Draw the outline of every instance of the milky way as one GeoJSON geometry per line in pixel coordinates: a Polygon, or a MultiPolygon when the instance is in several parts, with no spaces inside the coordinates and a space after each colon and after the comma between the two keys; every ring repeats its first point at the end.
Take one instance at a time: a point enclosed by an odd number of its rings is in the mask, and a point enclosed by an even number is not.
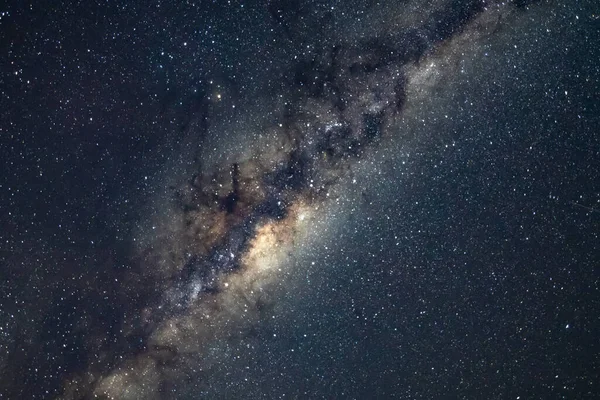
{"type": "MultiPolygon", "coordinates": [[[[241,341],[258,321],[262,311],[278,300],[269,295],[273,285],[285,281],[289,262],[307,242],[322,239],[327,230],[323,210],[343,207],[329,194],[352,189],[338,188],[340,181],[350,176],[358,164],[367,162],[393,136],[410,135],[399,128],[398,121],[406,116],[407,104],[417,103],[420,97],[432,95],[431,89],[446,76],[455,75],[462,56],[483,36],[493,33],[503,15],[514,12],[514,5],[469,2],[448,4],[432,10],[424,21],[416,21],[407,29],[387,32],[381,37],[364,38],[350,43],[342,42],[314,49],[289,72],[280,92],[273,96],[264,131],[252,132],[260,146],[227,156],[226,161],[206,165],[196,162],[195,172],[181,183],[169,187],[170,196],[164,214],[140,231],[142,245],[138,249],[159,295],[155,302],[141,309],[137,329],[144,343],[143,350],[129,356],[108,373],[92,372],[76,378],[67,386],[67,399],[87,392],[112,398],[159,398],[171,381],[189,373],[191,363],[201,370],[210,368],[209,348],[212,342],[228,337],[241,341]]],[[[192,129],[193,136],[208,136],[211,102],[223,102],[228,95],[220,85],[213,82],[192,129]]],[[[208,150],[214,155],[224,152],[216,147],[208,150]]],[[[242,125],[230,129],[253,129],[242,125]]]]}
{"type": "Polygon", "coordinates": [[[598,71],[593,56],[598,17],[593,5],[569,8],[556,2],[518,0],[350,1],[274,0],[250,5],[239,1],[177,5],[136,3],[74,11],[62,4],[57,32],[40,13],[40,35],[26,34],[27,11],[0,12],[0,19],[15,20],[6,68],[11,104],[0,133],[9,132],[6,167],[21,166],[0,188],[11,198],[1,202],[0,258],[10,277],[0,288],[0,366],[7,398],[116,399],[263,398],[567,398],[591,396],[598,362],[588,355],[597,350],[594,305],[598,305],[598,142],[593,133],[597,119],[598,71]],[[37,57],[49,47],[43,84],[34,79],[37,57]],[[22,107],[17,99],[32,86],[31,101],[22,107]],[[42,132],[27,140],[18,135],[20,131],[42,132]],[[25,46],[35,36],[45,44],[25,46]],[[38,140],[38,153],[27,148],[38,140]]]}

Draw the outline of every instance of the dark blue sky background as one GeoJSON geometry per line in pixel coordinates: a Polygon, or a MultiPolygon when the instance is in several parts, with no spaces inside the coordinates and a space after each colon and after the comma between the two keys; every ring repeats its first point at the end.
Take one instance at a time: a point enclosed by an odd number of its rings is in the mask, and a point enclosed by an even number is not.
{"type": "MultiPolygon", "coordinates": [[[[121,366],[160,384],[113,384],[121,398],[400,398],[594,398],[599,372],[600,153],[599,12],[594,2],[515,2],[445,1],[426,6],[410,1],[274,1],[264,2],[59,2],[0,6],[0,377],[0,398],[81,398],[100,393],[121,366]],[[181,310],[169,303],[173,292],[185,292],[200,276],[204,285],[244,222],[247,244],[255,238],[252,228],[290,216],[294,205],[308,200],[310,178],[322,183],[327,195],[309,238],[294,243],[284,278],[269,286],[253,306],[250,320],[232,318],[205,334],[193,308],[227,295],[211,286],[196,304],[181,310]],[[228,218],[214,237],[186,243],[193,221],[182,189],[198,182],[216,187],[202,218],[228,218]],[[266,187],[270,197],[262,203],[235,189],[223,196],[219,191],[230,183],[204,166],[225,165],[231,158],[242,166],[241,187],[266,187]],[[294,149],[250,179],[245,175],[245,148],[260,147],[255,163],[268,166],[281,131],[294,149]],[[160,326],[184,315],[198,333],[163,342],[156,338],[160,326]],[[305,137],[331,133],[322,114],[344,116],[344,128],[324,141],[323,151],[307,147],[305,137]],[[428,62],[444,64],[439,75],[424,75],[428,62]],[[174,273],[164,266],[165,254],[181,260],[174,273]],[[391,90],[396,106],[373,114],[373,109],[388,101],[391,90]],[[423,75],[423,95],[412,91],[423,75]],[[154,220],[172,220],[172,232],[154,220]],[[197,341],[202,350],[187,351],[197,341]]],[[[234,275],[244,269],[235,263],[221,270],[234,275]]]]}

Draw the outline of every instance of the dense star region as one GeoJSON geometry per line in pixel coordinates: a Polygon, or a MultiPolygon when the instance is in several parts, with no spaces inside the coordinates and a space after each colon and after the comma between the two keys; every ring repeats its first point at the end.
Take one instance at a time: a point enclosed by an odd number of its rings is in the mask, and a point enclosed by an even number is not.
{"type": "Polygon", "coordinates": [[[110,399],[399,398],[595,398],[600,367],[598,332],[600,241],[600,129],[599,10],[595,2],[457,0],[301,1],[274,0],[262,2],[233,1],[94,3],[60,2],[47,7],[21,4],[0,9],[2,61],[0,213],[0,398],[110,399]]]}

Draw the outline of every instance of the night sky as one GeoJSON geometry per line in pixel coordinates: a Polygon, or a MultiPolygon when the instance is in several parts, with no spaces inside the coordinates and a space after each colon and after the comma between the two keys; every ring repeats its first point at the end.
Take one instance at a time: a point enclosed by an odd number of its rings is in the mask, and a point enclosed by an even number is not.
{"type": "Polygon", "coordinates": [[[0,5],[0,390],[3,399],[593,399],[600,390],[600,7],[596,1],[461,0],[65,1],[0,5]]]}

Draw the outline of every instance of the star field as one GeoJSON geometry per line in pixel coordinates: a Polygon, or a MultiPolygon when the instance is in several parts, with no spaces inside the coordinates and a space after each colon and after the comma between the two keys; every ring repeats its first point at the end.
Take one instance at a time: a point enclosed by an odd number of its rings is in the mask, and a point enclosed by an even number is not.
{"type": "Polygon", "coordinates": [[[220,1],[172,2],[56,2],[51,5],[15,4],[0,8],[0,226],[0,398],[121,399],[397,398],[402,399],[461,398],[595,398],[599,370],[600,142],[598,42],[599,12],[594,2],[442,0],[426,3],[415,1],[270,1],[264,2],[220,1]]]}

